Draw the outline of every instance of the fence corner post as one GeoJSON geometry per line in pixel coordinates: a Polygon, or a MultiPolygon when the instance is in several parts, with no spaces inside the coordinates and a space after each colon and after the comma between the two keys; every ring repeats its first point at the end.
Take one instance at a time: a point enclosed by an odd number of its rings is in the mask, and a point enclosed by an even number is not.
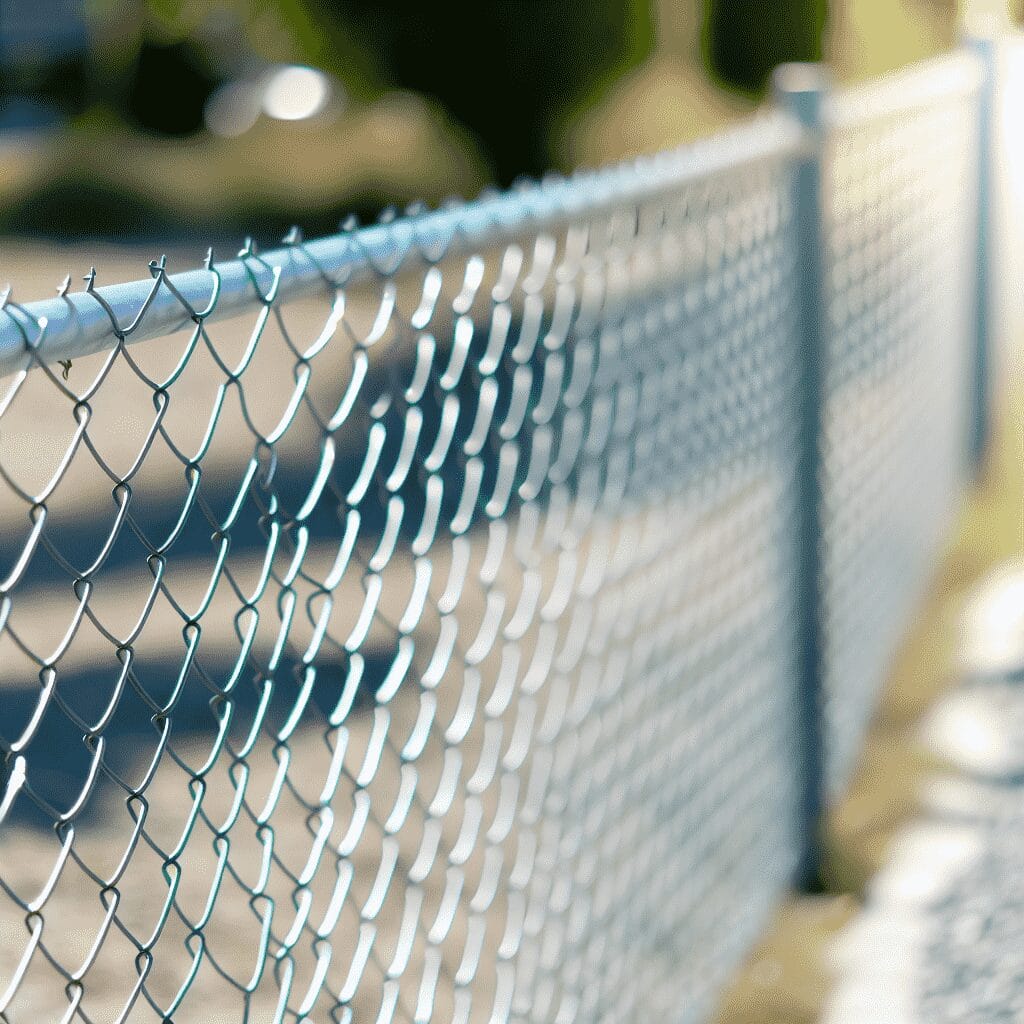
{"type": "Polygon", "coordinates": [[[974,347],[973,352],[971,420],[969,427],[969,465],[975,475],[983,472],[986,453],[991,436],[994,389],[993,376],[996,340],[992,318],[995,307],[995,277],[993,263],[997,249],[997,241],[994,237],[996,193],[995,165],[995,139],[997,108],[997,73],[999,54],[999,26],[989,21],[964,24],[961,36],[964,45],[981,60],[982,78],[978,91],[976,144],[977,148],[976,263],[973,281],[974,297],[974,347]]]}
{"type": "Polygon", "coordinates": [[[796,882],[807,890],[820,886],[822,869],[822,828],[826,797],[824,702],[822,672],[822,606],[821,453],[827,313],[825,301],[823,199],[824,108],[830,85],[826,69],[814,64],[786,64],[777,68],[772,79],[776,103],[798,121],[806,134],[806,147],[795,161],[793,183],[797,275],[799,291],[796,412],[798,436],[797,469],[797,591],[799,736],[802,786],[800,816],[802,851],[796,882]]]}

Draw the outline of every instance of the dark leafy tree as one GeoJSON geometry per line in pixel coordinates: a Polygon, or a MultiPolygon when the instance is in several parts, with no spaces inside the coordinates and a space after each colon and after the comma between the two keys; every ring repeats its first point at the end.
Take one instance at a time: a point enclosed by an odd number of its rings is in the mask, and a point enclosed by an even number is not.
{"type": "Polygon", "coordinates": [[[653,46],[653,27],[649,0],[492,0],[476,4],[426,4],[412,0],[323,0],[330,15],[346,27],[363,52],[373,54],[378,78],[436,98],[460,124],[475,134],[490,161],[497,182],[506,185],[520,175],[540,175],[551,164],[551,130],[599,88],[645,58],[653,46]]]}
{"type": "Polygon", "coordinates": [[[822,40],[827,17],[827,0],[779,0],[769,3],[764,0],[705,0],[704,52],[710,70],[725,86],[757,97],[764,93],[773,68],[781,63],[793,61],[819,61],[822,57],[822,40]]]}

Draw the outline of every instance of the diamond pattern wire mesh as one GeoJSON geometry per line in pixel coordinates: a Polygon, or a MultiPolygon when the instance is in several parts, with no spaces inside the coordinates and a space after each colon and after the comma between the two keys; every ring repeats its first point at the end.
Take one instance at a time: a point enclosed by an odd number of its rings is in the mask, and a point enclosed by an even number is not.
{"type": "Polygon", "coordinates": [[[934,568],[966,481],[969,407],[972,397],[973,309],[968,301],[976,257],[978,70],[969,57],[964,55],[895,77],[888,83],[838,95],[825,149],[825,244],[827,331],[821,441],[824,639],[823,681],[828,787],[835,796],[845,785],[897,644],[934,568]]]}
{"type": "MultiPolygon", "coordinates": [[[[673,175],[671,154],[634,172],[641,183],[658,167],[662,186],[638,197],[612,179],[612,200],[542,216],[488,245],[413,246],[389,263],[370,250],[307,297],[285,296],[285,278],[250,245],[240,256],[251,291],[233,319],[216,319],[229,266],[209,261],[207,302],[187,303],[160,262],[151,266],[154,298],[126,322],[89,280],[87,294],[120,338],[109,350],[29,367],[3,381],[0,510],[0,1021],[604,1021],[698,1019],[791,874],[798,850],[792,559],[795,295],[789,139],[743,160],[724,142],[710,144],[707,175],[673,175]],[[170,295],[187,325],[164,339],[129,346],[170,295]]],[[[49,324],[9,298],[3,312],[44,352],[49,324]]]]}

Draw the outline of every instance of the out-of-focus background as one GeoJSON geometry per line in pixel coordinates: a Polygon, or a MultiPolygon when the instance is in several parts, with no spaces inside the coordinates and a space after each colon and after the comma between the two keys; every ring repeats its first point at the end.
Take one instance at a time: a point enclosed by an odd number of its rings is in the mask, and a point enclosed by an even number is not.
{"type": "Polygon", "coordinates": [[[596,164],[693,140],[742,115],[763,99],[770,68],[784,60],[827,60],[840,81],[860,79],[946,49],[956,36],[957,0],[641,0],[498,0],[468,9],[460,5],[319,0],[4,0],[0,16],[0,234],[169,241],[278,231],[298,222],[310,234],[332,231],[350,214],[371,219],[387,206],[473,195],[489,184],[507,186],[520,176],[596,164]]]}

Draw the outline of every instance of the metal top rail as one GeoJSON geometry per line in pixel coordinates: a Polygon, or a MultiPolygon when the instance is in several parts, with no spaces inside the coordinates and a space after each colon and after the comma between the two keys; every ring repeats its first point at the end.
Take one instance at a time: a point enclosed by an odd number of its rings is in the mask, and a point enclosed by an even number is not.
{"type": "Polygon", "coordinates": [[[649,201],[666,192],[757,161],[783,159],[801,147],[801,128],[784,114],[768,113],[707,141],[609,167],[546,180],[472,202],[415,215],[308,242],[294,232],[284,247],[257,255],[249,244],[233,261],[213,263],[210,257],[205,268],[172,275],[165,273],[162,261],[151,263],[152,279],[97,288],[90,273],[85,291],[70,293],[63,287],[56,298],[21,305],[8,297],[0,305],[0,376],[28,369],[32,364],[31,348],[46,363],[80,357],[113,347],[121,339],[129,343],[165,336],[200,320],[206,323],[236,316],[257,306],[270,286],[279,302],[326,288],[337,288],[376,268],[393,271],[412,250],[431,261],[456,250],[501,242],[527,231],[552,230],[575,219],[639,201],[649,201]]]}
{"type": "MultiPolygon", "coordinates": [[[[91,273],[84,291],[69,292],[66,281],[56,298],[20,304],[7,294],[0,303],[0,377],[32,366],[31,348],[46,362],[77,358],[113,347],[120,340],[130,343],[169,335],[201,319],[205,323],[232,318],[259,304],[268,287],[275,288],[276,299],[289,300],[325,288],[337,288],[375,269],[397,267],[413,249],[430,261],[458,249],[498,243],[525,231],[552,230],[581,216],[594,215],[633,202],[653,199],[665,192],[759,160],[785,158],[801,148],[803,130],[787,113],[772,111],[704,142],[606,167],[554,178],[477,200],[307,242],[294,233],[282,248],[259,254],[248,244],[235,260],[214,263],[210,257],[205,268],[167,275],[162,261],[151,264],[152,279],[99,287],[91,273]]],[[[978,56],[962,50],[828,97],[824,107],[825,123],[830,128],[855,127],[875,120],[899,117],[942,96],[971,93],[981,85],[982,67],[978,56]]]]}

